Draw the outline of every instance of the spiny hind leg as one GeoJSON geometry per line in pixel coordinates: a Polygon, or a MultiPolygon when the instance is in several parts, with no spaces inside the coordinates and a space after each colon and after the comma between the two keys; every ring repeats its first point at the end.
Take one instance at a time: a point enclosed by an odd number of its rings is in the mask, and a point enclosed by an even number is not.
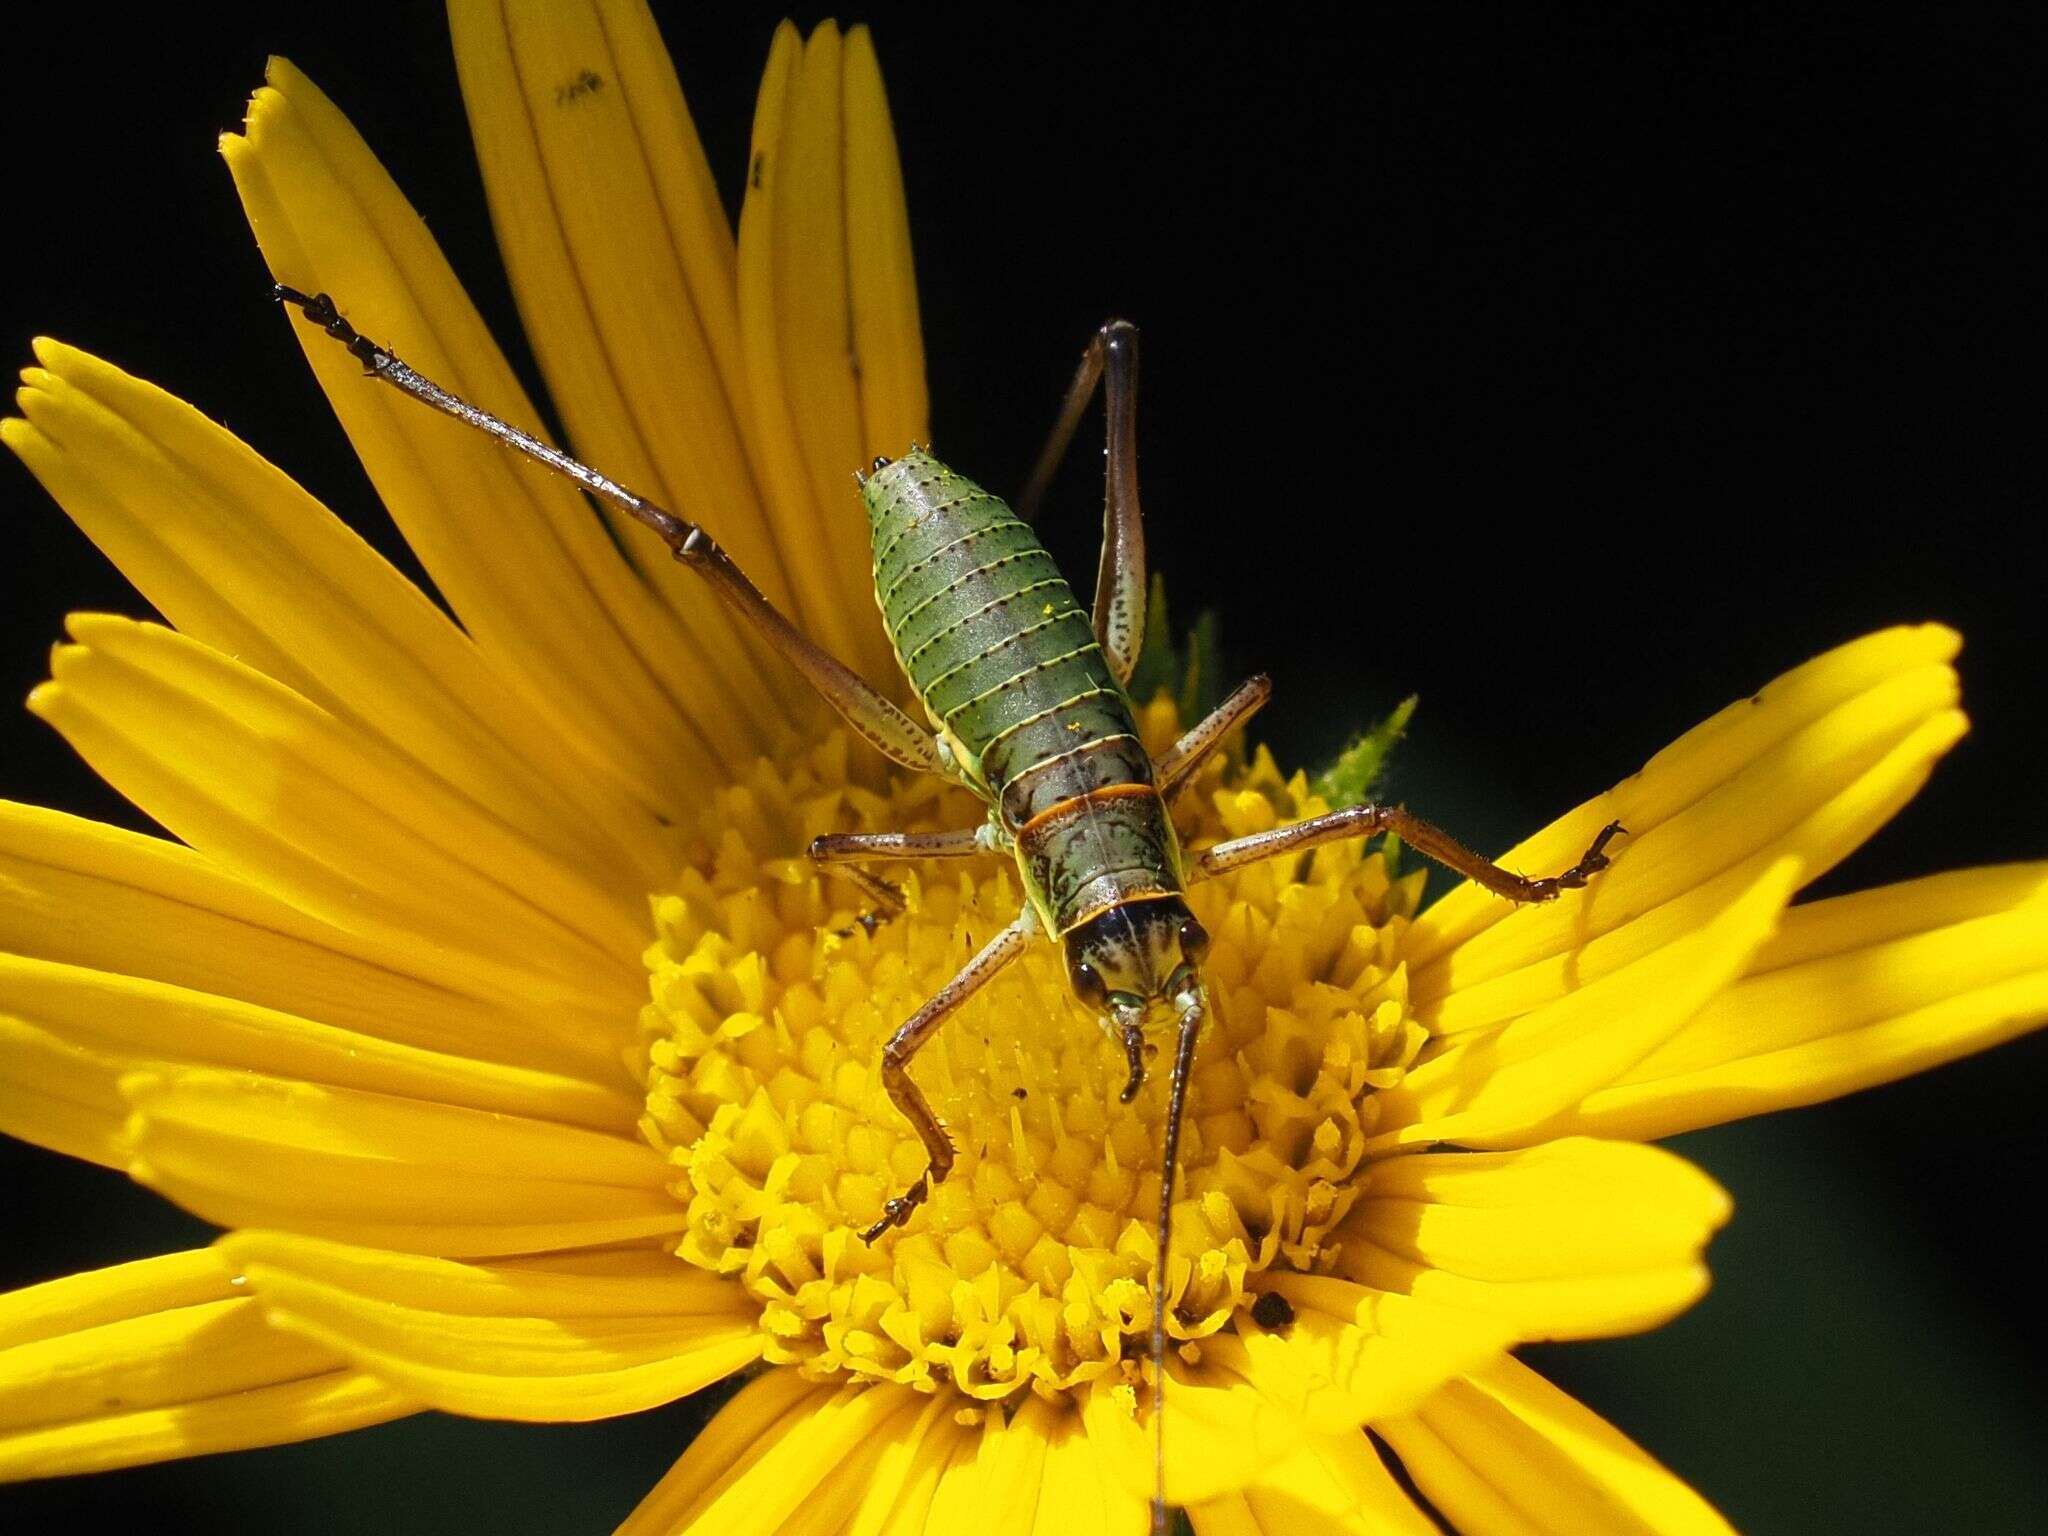
{"type": "Polygon", "coordinates": [[[857,925],[872,935],[881,924],[899,915],[906,909],[902,890],[859,864],[863,862],[968,856],[985,851],[984,826],[937,833],[835,833],[820,835],[808,846],[810,860],[858,887],[872,904],[871,910],[856,919],[857,925]]]}
{"type": "Polygon", "coordinates": [[[1104,531],[1092,612],[1093,626],[1108,665],[1119,682],[1127,682],[1139,657],[1145,624],[1146,564],[1138,487],[1135,414],[1138,365],[1138,329],[1130,322],[1115,318],[1103,324],[1087,345],[1046,443],[1015,505],[1019,516],[1031,521],[1099,382],[1104,385],[1106,425],[1104,531]]]}
{"type": "Polygon", "coordinates": [[[277,300],[298,307],[309,322],[343,345],[375,378],[493,438],[580,485],[587,492],[633,517],[661,537],[678,561],[699,573],[723,602],[795,668],[860,736],[899,764],[920,772],[945,772],[935,737],[850,669],[797,630],[702,528],[668,511],[528,433],[446,391],[355,330],[326,293],[306,294],[278,283],[272,289],[277,300]]]}
{"type": "Polygon", "coordinates": [[[1224,874],[1252,863],[1334,841],[1393,832],[1419,852],[1490,891],[1516,902],[1542,902],[1554,899],[1565,891],[1584,887],[1592,876],[1608,866],[1606,850],[1612,839],[1626,830],[1618,820],[1604,826],[1574,866],[1556,875],[1533,879],[1499,867],[1430,823],[1400,807],[1365,804],[1346,808],[1297,823],[1218,844],[1194,856],[1192,875],[1198,879],[1224,874]]]}
{"type": "Polygon", "coordinates": [[[1155,762],[1155,776],[1161,793],[1170,804],[1191,779],[1194,772],[1230,732],[1248,719],[1269,700],[1273,686],[1269,675],[1258,674],[1245,681],[1214,710],[1186,732],[1155,762]]]}
{"type": "Polygon", "coordinates": [[[891,1100],[920,1136],[928,1157],[928,1167],[905,1192],[884,1202],[882,1218],[862,1234],[864,1241],[874,1243],[892,1227],[901,1227],[928,1198],[933,1185],[945,1179],[956,1161],[953,1146],[922,1093],[909,1074],[909,1065],[921,1047],[955,1011],[1021,952],[1035,926],[1029,908],[996,935],[950,981],[894,1033],[883,1051],[882,1078],[891,1100]]]}

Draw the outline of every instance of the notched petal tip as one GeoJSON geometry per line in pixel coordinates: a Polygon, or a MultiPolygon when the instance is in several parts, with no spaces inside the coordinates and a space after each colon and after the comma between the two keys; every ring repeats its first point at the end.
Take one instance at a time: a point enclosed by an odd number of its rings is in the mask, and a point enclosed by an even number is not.
{"type": "Polygon", "coordinates": [[[310,84],[309,78],[287,56],[280,54],[271,54],[266,57],[264,69],[265,85],[279,92],[284,92],[296,86],[310,84]]]}
{"type": "Polygon", "coordinates": [[[34,686],[26,696],[25,705],[29,712],[48,723],[55,712],[61,710],[64,702],[62,685],[54,681],[46,681],[34,686]]]}

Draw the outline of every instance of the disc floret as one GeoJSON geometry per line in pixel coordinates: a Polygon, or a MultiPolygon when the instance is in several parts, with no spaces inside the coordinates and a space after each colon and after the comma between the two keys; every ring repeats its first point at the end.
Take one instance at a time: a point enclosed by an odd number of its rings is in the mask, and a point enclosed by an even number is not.
{"type": "MultiPolygon", "coordinates": [[[[1000,858],[909,869],[907,914],[869,934],[854,922],[857,896],[788,854],[822,830],[958,826],[972,802],[925,779],[869,788],[849,778],[849,740],[838,733],[782,767],[764,763],[705,809],[675,889],[655,898],[645,1036],[646,1136],[668,1155],[690,1222],[675,1251],[686,1261],[735,1278],[759,1301],[768,1357],[818,1375],[846,1373],[997,1400],[1028,1386],[1058,1394],[1144,1357],[1165,1097],[1162,1072],[1123,1105],[1124,1061],[1069,991],[1058,949],[1037,943],[919,1056],[916,1073],[959,1150],[959,1166],[906,1229],[871,1247],[857,1235],[923,1166],[924,1148],[887,1099],[877,1069],[882,1042],[990,934],[1014,918],[1021,900],[1014,869],[1000,858]]],[[[1169,1278],[1169,1334],[1189,1342],[1226,1328],[1257,1299],[1251,1277],[1274,1267],[1312,1271],[1329,1256],[1324,1239],[1350,1206],[1376,1090],[1398,1080],[1424,1039],[1409,1011],[1399,944],[1420,894],[1421,873],[1393,879],[1383,855],[1342,844],[1198,886],[1190,901],[1214,939],[1206,976],[1217,1001],[1194,1071],[1169,1278]]],[[[1300,775],[1285,779],[1262,750],[1248,762],[1212,762],[1176,808],[1194,846],[1326,810],[1300,775]]],[[[1142,722],[1157,751],[1174,736],[1175,713],[1161,703],[1142,722]]]]}

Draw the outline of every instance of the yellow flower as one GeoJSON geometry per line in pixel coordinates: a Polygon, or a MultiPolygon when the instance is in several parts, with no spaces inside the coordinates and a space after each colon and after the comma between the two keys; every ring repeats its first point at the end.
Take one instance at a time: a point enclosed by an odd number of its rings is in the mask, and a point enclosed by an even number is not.
{"type": "MultiPolygon", "coordinates": [[[[41,341],[4,439],[173,627],[80,615],[31,706],[179,844],[20,805],[0,806],[0,1130],[125,1172],[225,1229],[218,1243],[0,1297],[0,1477],[44,1476],[322,1435],[431,1409],[539,1421],[620,1415],[749,1376],[622,1531],[1138,1532],[1152,1471],[1142,1386],[1163,1093],[1116,1105],[1122,1068],[1043,947],[986,989],[916,1066],[962,1160],[911,1225],[870,1248],[855,1235],[923,1162],[876,1076],[880,1040],[1018,906],[1001,861],[912,870],[910,914],[868,936],[798,852],[826,827],[911,830],[972,820],[956,790],[887,773],[636,529],[601,526],[577,492],[375,383],[303,324],[308,357],[373,481],[460,627],[284,476],[194,410],[74,349],[41,341]]],[[[1611,818],[1631,830],[1590,890],[1524,909],[1466,887],[1419,911],[1421,877],[1346,845],[1198,886],[1218,1009],[1196,1062],[1170,1288],[1169,1486],[1200,1532],[1432,1531],[1423,1500],[1463,1532],[1725,1531],[1700,1497],[1505,1351],[1651,1327],[1696,1299],[1727,1197],[1681,1159],[1635,1143],[1880,1082],[2001,1041],[2048,1015],[2048,867],[2010,865],[1792,907],[1787,901],[1897,811],[1963,729],[1948,630],[1879,632],[1796,668],[1508,854],[1511,867],[1562,869],[1611,818]]],[[[762,88],[736,240],[651,21],[631,0],[453,9],[458,59],[500,237],[536,354],[579,454],[707,525],[802,626],[876,681],[892,677],[847,472],[926,433],[923,367],[903,198],[878,67],[865,31],[779,32],[762,88]]],[[[432,378],[519,423],[536,417],[424,228],[334,106],[281,62],[224,149],[265,256],[281,281],[340,295],[352,319],[432,378]]],[[[1263,752],[1209,764],[1183,806],[1197,844],[1324,809],[1263,752]]],[[[1178,724],[1160,703],[1143,720],[1155,750],[1178,724]]]]}

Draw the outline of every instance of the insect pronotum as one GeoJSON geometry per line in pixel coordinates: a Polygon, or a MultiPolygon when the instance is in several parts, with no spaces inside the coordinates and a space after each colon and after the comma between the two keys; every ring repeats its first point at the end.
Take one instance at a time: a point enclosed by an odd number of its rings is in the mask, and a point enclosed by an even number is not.
{"type": "Polygon", "coordinates": [[[1014,509],[917,447],[855,475],[869,519],[876,600],[899,665],[931,724],[927,729],[798,631],[702,529],[436,385],[357,332],[327,295],[277,286],[274,293],[348,348],[373,376],[556,470],[644,524],[810,682],[856,732],[899,765],[965,786],[988,807],[984,822],[947,833],[825,834],[810,845],[809,856],[855,883],[873,904],[868,926],[901,913],[902,895],[863,863],[1011,853],[1027,898],[1021,912],[891,1036],[881,1066],[889,1097],[923,1140],[929,1167],[863,1235],[871,1243],[908,1220],[955,1164],[954,1147],[908,1071],[917,1051],[957,1009],[1040,934],[1062,945],[1072,989],[1126,1059],[1125,1104],[1144,1084],[1147,1025],[1168,1020],[1176,1026],[1151,1286],[1150,1351],[1156,1468],[1151,1530],[1165,1536],[1164,1403],[1167,1261],[1186,1091],[1201,1024],[1212,1006],[1200,972],[1209,939],[1183,898],[1189,884],[1321,843],[1394,831],[1418,851],[1511,901],[1548,901],[1600,871],[1619,823],[1606,826],[1571,869],[1535,880],[1502,869],[1401,807],[1361,804],[1189,853],[1179,843],[1169,806],[1207,755],[1270,697],[1269,679],[1253,676],[1156,760],[1141,746],[1127,689],[1144,631],[1146,576],[1135,454],[1136,327],[1109,321],[1089,341],[1046,444],[1014,509]],[[1104,535],[1092,607],[1084,611],[1029,522],[1099,384],[1108,417],[1104,535]]]}

